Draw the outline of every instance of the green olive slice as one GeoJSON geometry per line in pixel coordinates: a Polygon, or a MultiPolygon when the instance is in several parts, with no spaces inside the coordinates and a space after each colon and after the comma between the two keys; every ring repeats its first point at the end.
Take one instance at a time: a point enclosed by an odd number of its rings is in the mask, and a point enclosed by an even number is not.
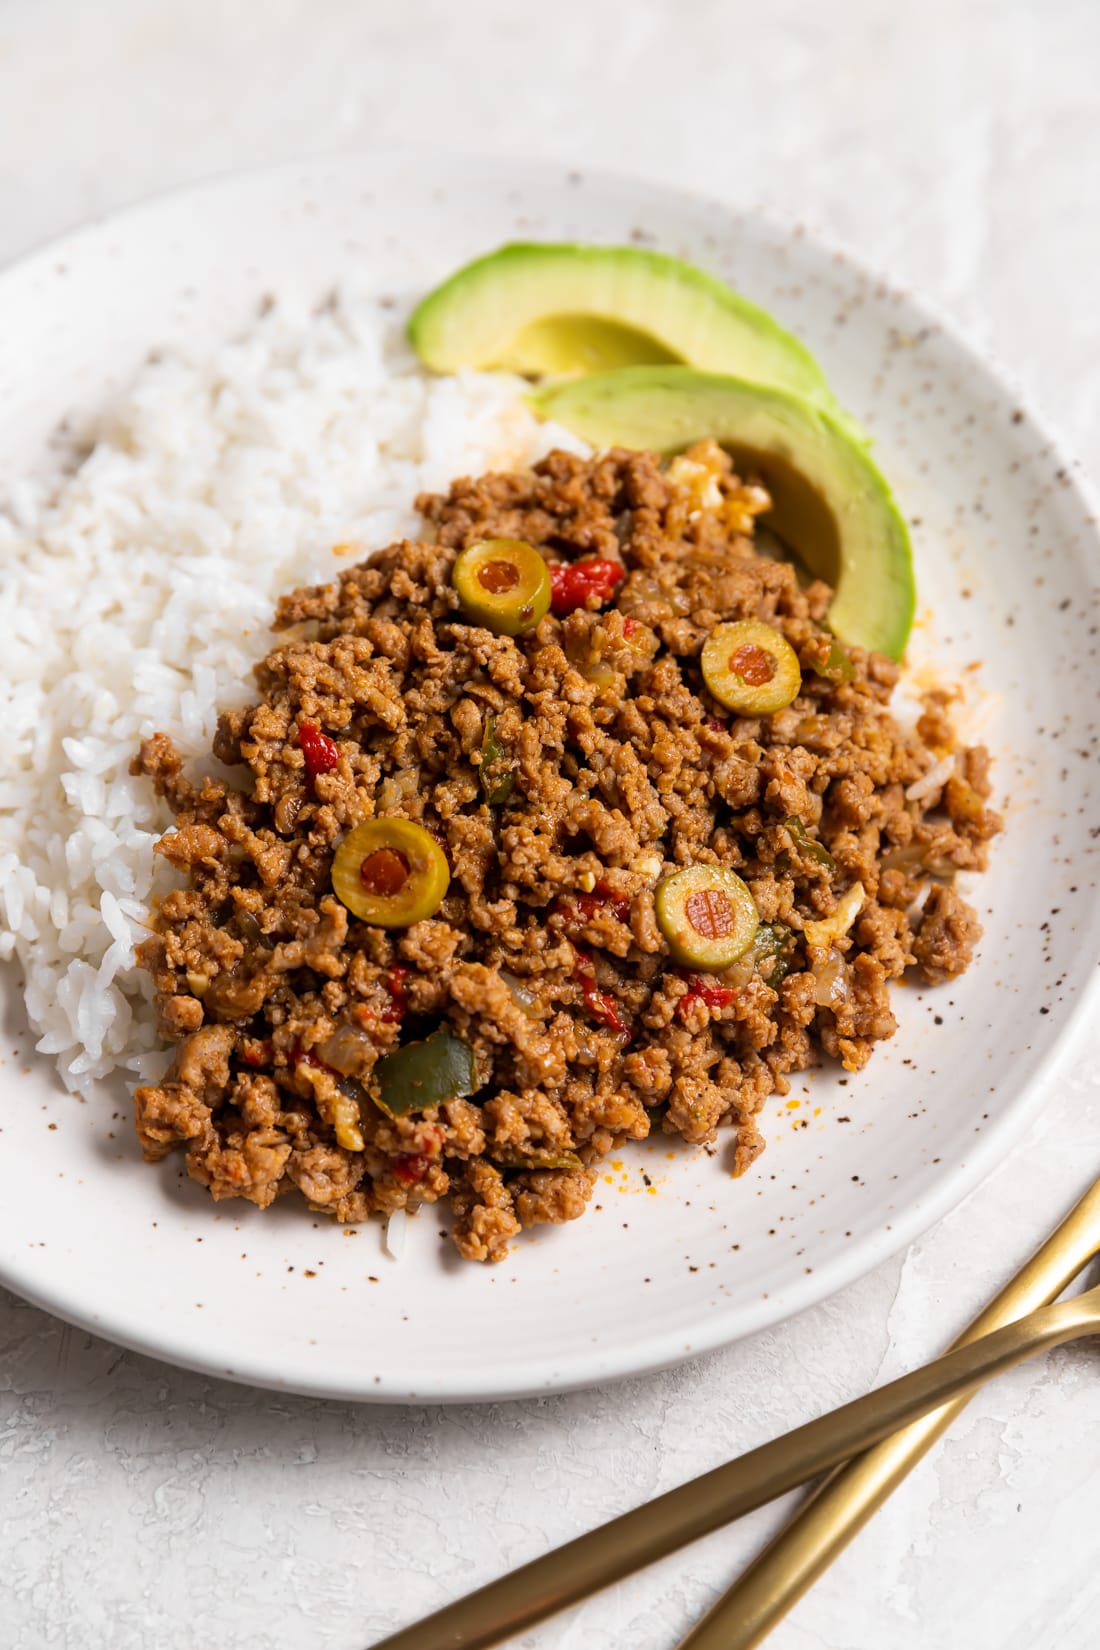
{"type": "Polygon", "coordinates": [[[783,709],[795,699],[801,686],[801,673],[798,658],[788,642],[777,630],[762,622],[748,620],[720,624],[709,635],[702,649],[701,664],[704,680],[709,691],[720,704],[744,716],[767,716],[783,709]]]}
{"type": "Polygon", "coordinates": [[[452,571],[452,583],[464,612],[474,621],[497,634],[516,636],[534,629],[549,610],[552,592],[548,565],[539,551],[525,542],[509,539],[489,539],[470,546],[458,555],[452,571]]]}
{"type": "Polygon", "coordinates": [[[449,887],[450,873],[445,853],[421,824],[401,818],[377,818],[359,824],[343,838],[336,851],[332,869],[332,887],[341,901],[357,917],[372,925],[390,928],[403,928],[431,916],[439,907],[449,887]]]}
{"type": "Polygon", "coordinates": [[[704,971],[720,972],[740,958],[752,945],[760,921],[751,891],[734,871],[709,864],[697,864],[676,872],[659,883],[655,896],[656,919],[675,961],[704,971]]]}

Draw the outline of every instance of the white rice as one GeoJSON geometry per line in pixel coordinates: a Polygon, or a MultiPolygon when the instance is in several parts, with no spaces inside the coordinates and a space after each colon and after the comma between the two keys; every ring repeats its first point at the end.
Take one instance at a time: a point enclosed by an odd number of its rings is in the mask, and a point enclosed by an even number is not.
{"type": "Polygon", "coordinates": [[[0,956],[20,959],[30,1022],[68,1087],[81,1092],[117,1069],[143,1078],[161,1070],[146,980],[133,961],[154,883],[153,844],[168,822],[147,781],[127,773],[140,739],[158,730],[170,734],[189,758],[207,755],[219,708],[251,697],[251,664],[272,645],[268,626],[277,593],[334,576],[342,564],[333,547],[353,545],[352,560],[419,528],[412,501],[419,490],[443,488],[457,475],[530,462],[557,443],[580,449],[563,431],[539,425],[519,401],[522,382],[507,375],[468,373],[438,380],[422,373],[404,342],[400,320],[370,300],[342,298],[318,313],[271,310],[248,335],[204,358],[173,356],[148,365],[97,430],[94,448],[74,475],[22,485],[0,503],[0,863],[0,956]]]}

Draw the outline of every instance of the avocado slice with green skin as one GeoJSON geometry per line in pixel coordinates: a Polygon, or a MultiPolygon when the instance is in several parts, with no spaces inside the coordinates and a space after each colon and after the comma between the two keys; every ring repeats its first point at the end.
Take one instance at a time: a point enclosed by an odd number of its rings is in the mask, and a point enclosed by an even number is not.
{"type": "Polygon", "coordinates": [[[409,321],[409,338],[423,362],[438,371],[449,372],[461,367],[506,368],[528,376],[562,376],[637,365],[684,363],[791,390],[844,419],[820,367],[806,348],[764,311],[716,279],[671,256],[636,247],[608,247],[568,243],[511,243],[464,266],[422,300],[409,321]]]}
{"type": "Polygon", "coordinates": [[[909,534],[887,484],[865,449],[827,412],[794,394],[733,377],[679,366],[632,366],[536,389],[527,399],[539,416],[557,422],[597,447],[618,446],[672,453],[710,436],[730,451],[743,472],[759,474],[772,495],[774,509],[761,519],[804,561],[811,572],[833,584],[835,592],[827,623],[839,639],[900,659],[912,625],[915,591],[909,534]]]}

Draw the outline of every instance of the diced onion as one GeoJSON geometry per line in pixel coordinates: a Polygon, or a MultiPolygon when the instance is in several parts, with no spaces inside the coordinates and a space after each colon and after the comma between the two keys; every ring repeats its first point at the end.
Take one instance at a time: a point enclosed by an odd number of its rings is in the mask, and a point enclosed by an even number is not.
{"type": "Polygon", "coordinates": [[[922,776],[907,787],[904,794],[907,800],[920,801],[944,785],[955,769],[955,759],[952,754],[943,758],[922,776]]]}
{"type": "Polygon", "coordinates": [[[663,860],[659,855],[652,853],[641,855],[633,860],[629,866],[632,871],[650,881],[655,881],[660,878],[663,867],[663,860]]]}
{"type": "Polygon", "coordinates": [[[814,958],[812,970],[816,980],[814,1000],[819,1007],[835,1008],[845,999],[848,987],[844,960],[839,952],[830,947],[828,951],[819,954],[814,958]]]}
{"type": "Polygon", "coordinates": [[[353,1077],[371,1068],[374,1056],[374,1044],[366,1033],[353,1025],[345,1023],[337,1028],[320,1046],[317,1052],[323,1062],[346,1077],[353,1077]]]}
{"type": "Polygon", "coordinates": [[[718,466],[682,455],[673,459],[667,468],[666,477],[669,483],[686,493],[697,509],[716,509],[722,504],[722,495],[718,482],[718,466]]]}
{"type": "Polygon", "coordinates": [[[575,1057],[580,1064],[592,1064],[599,1057],[588,1030],[581,1021],[575,1019],[573,1023],[573,1032],[575,1047],[575,1057]]]}
{"type": "Polygon", "coordinates": [[[582,667],[582,674],[586,680],[598,687],[604,687],[613,684],[616,679],[616,673],[613,666],[603,660],[597,660],[582,667]]]}
{"type": "Polygon", "coordinates": [[[516,976],[505,970],[500,970],[500,977],[506,986],[513,1001],[522,1012],[530,1017],[538,1017],[538,1010],[533,994],[516,976]]]}
{"type": "Polygon", "coordinates": [[[404,1252],[408,1217],[404,1209],[396,1209],[389,1214],[383,1232],[383,1247],[391,1259],[399,1260],[404,1252]]]}
{"type": "Polygon", "coordinates": [[[363,1152],[365,1144],[360,1127],[359,1106],[342,1095],[331,1103],[331,1118],[337,1143],[344,1150],[353,1153],[363,1152]]]}
{"type": "Polygon", "coordinates": [[[820,921],[804,922],[803,930],[806,941],[811,948],[825,950],[845,936],[855,921],[867,897],[862,883],[856,882],[842,897],[833,915],[820,921]]]}

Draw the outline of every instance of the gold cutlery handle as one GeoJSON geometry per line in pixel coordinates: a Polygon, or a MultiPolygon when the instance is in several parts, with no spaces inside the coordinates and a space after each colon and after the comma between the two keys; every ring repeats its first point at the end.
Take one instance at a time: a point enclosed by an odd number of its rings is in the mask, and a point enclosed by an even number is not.
{"type": "Polygon", "coordinates": [[[1041,1309],[874,1392],[778,1438],[552,1551],[413,1625],[377,1643],[374,1650],[486,1650],[538,1622],[850,1458],[932,1408],[961,1395],[1031,1355],[1100,1328],[1100,1291],[1041,1309]]]}
{"type": "MultiPolygon", "coordinates": [[[[679,1650],[749,1650],[759,1645],[861,1529],[968,1403],[969,1393],[927,1414],[832,1473],[695,1627],[680,1642],[679,1650]]],[[[1100,1184],[1099,1180],[1008,1284],[972,1322],[953,1345],[964,1346],[1056,1298],[1100,1248],[1100,1184]]]]}

